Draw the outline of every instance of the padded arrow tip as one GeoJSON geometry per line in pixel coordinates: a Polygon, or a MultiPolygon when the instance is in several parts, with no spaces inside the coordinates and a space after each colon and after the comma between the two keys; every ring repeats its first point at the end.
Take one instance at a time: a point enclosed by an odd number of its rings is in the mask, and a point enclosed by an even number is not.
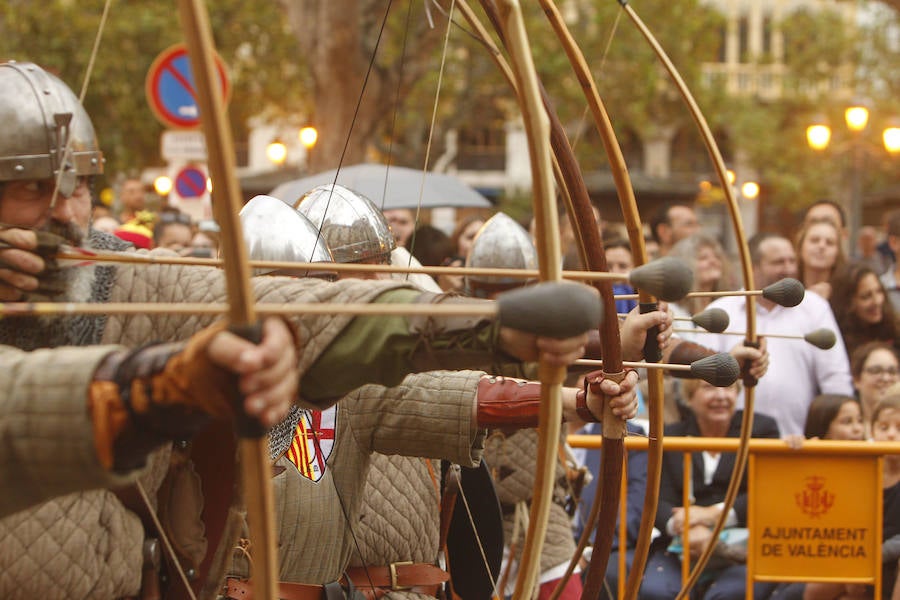
{"type": "Polygon", "coordinates": [[[636,268],[629,274],[629,281],[636,288],[644,291],[664,301],[673,302],[683,299],[690,291],[693,285],[693,275],[690,268],[686,262],[680,259],[672,257],[663,257],[636,268]]]}
{"type": "Polygon", "coordinates": [[[784,278],[768,286],[762,290],[762,296],[767,299],[785,307],[793,307],[799,305],[805,297],[805,289],[802,283],[796,279],[790,278],[784,278]]]}
{"type": "Polygon", "coordinates": [[[712,333],[720,333],[726,330],[730,322],[729,315],[723,309],[717,308],[711,308],[691,317],[692,322],[698,326],[712,333]]]}
{"type": "Polygon", "coordinates": [[[562,339],[576,336],[599,327],[602,314],[602,301],[598,293],[593,288],[581,284],[546,282],[507,292],[498,296],[499,319],[502,325],[537,335],[562,339]]]}
{"type": "Polygon", "coordinates": [[[816,347],[825,350],[832,348],[836,342],[836,334],[832,330],[825,328],[820,328],[803,336],[804,340],[816,347]]]}
{"type": "Polygon", "coordinates": [[[691,363],[690,368],[691,374],[695,377],[703,380],[717,387],[727,387],[735,383],[740,375],[740,366],[736,359],[728,353],[722,352],[698,360],[691,363]]]}

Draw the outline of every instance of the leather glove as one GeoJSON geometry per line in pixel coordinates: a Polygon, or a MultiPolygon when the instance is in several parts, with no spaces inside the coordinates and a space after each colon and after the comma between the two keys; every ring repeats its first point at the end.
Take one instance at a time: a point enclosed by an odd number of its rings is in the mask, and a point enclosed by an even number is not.
{"type": "Polygon", "coordinates": [[[110,354],[98,370],[90,391],[91,410],[95,428],[95,444],[100,459],[104,466],[121,472],[142,466],[149,452],[166,441],[188,439],[202,429],[212,417],[227,418],[234,414],[241,397],[238,391],[237,375],[211,362],[207,349],[213,337],[225,328],[224,321],[205,329],[185,343],[154,344],[135,350],[110,354]]]}

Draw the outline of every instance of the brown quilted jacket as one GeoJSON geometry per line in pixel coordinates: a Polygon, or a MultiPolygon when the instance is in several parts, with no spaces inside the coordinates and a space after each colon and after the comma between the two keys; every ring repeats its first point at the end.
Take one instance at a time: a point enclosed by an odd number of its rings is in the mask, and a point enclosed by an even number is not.
{"type": "MultiPolygon", "coordinates": [[[[406,494],[413,507],[409,521],[395,521],[393,507],[363,491],[372,452],[445,458],[472,467],[480,460],[483,436],[470,420],[477,382],[483,373],[471,371],[452,372],[442,371],[407,376],[399,387],[389,388],[366,384],[338,402],[334,448],[327,457],[325,474],[316,482],[304,477],[287,458],[280,458],[276,465],[285,469],[274,478],[282,581],[320,584],[337,580],[349,563],[354,546],[354,535],[360,542],[370,535],[369,527],[376,523],[368,518],[376,511],[392,520],[381,524],[392,529],[381,542],[415,545],[422,561],[433,560],[434,553],[423,530],[407,528],[422,519],[421,526],[427,526],[435,491],[429,481],[428,488],[400,489],[406,481],[383,482],[384,487],[399,486],[392,492],[406,494]],[[364,497],[367,504],[375,502],[378,510],[361,509],[364,497]]],[[[237,560],[236,575],[247,574],[247,563],[237,560]]]]}
{"type": "MultiPolygon", "coordinates": [[[[140,584],[142,528],[136,516],[125,509],[112,493],[104,490],[78,493],[48,501],[40,506],[0,519],[0,598],[7,600],[56,599],[107,599],[136,594],[140,584]]],[[[219,302],[227,300],[222,272],[217,269],[164,265],[119,267],[110,302],[219,302]]],[[[326,285],[319,282],[279,278],[259,278],[253,281],[257,299],[266,302],[367,302],[386,290],[401,286],[397,283],[349,282],[326,285]]],[[[151,342],[184,339],[214,320],[210,317],[169,314],[158,316],[142,315],[110,316],[102,341],[134,347],[151,342]]],[[[348,316],[311,316],[295,320],[301,335],[300,370],[305,371],[352,317],[348,316]]],[[[56,435],[52,423],[33,418],[28,435],[41,443],[34,445],[48,469],[39,476],[56,476],[64,463],[55,463],[57,455],[66,451],[68,441],[56,435]]],[[[166,452],[160,452],[152,461],[143,481],[149,495],[154,495],[164,474],[168,460],[166,452]]],[[[34,391],[36,396],[48,395],[53,406],[52,393],[66,394],[65,385],[34,391]]],[[[77,378],[72,377],[68,394],[76,389],[77,378]]]]}

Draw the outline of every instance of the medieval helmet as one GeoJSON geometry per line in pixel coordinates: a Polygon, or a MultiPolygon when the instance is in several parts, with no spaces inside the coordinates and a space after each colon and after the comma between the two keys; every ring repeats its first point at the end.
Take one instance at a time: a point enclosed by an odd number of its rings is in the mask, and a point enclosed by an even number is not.
{"type": "MultiPolygon", "coordinates": [[[[240,211],[240,219],[250,260],[288,262],[334,262],[326,243],[316,227],[304,216],[279,199],[265,195],[258,195],[251,199],[240,211]]],[[[274,269],[254,269],[254,275],[287,275],[299,277],[316,274],[306,270],[274,269]]]]}
{"type": "MultiPolygon", "coordinates": [[[[538,269],[537,254],[530,235],[522,226],[503,212],[496,214],[484,223],[474,239],[465,266],[470,268],[538,269]]],[[[477,275],[466,275],[466,287],[471,295],[486,297],[493,293],[524,285],[526,281],[520,278],[477,275]]]]}
{"type": "Polygon", "coordinates": [[[60,193],[67,198],[73,193],[78,177],[103,173],[103,158],[98,146],[92,123],[77,97],[63,81],[33,63],[11,61],[0,64],[0,122],[4,122],[6,134],[0,140],[0,181],[55,179],[62,170],[60,193]]]}
{"type": "Polygon", "coordinates": [[[396,247],[393,236],[384,216],[371,200],[345,187],[335,184],[329,184],[313,188],[294,203],[294,207],[320,229],[336,261],[342,263],[349,263],[376,260],[389,263],[391,251],[396,247]]]}

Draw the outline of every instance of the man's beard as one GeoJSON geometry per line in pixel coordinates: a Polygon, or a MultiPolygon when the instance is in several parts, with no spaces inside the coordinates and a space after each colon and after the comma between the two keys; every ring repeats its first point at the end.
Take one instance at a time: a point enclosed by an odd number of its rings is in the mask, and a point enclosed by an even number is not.
{"type": "Polygon", "coordinates": [[[83,231],[80,227],[73,222],[66,223],[51,218],[41,229],[41,230],[58,236],[62,238],[69,244],[73,246],[81,246],[82,242],[87,238],[87,232],[83,231]]]}

